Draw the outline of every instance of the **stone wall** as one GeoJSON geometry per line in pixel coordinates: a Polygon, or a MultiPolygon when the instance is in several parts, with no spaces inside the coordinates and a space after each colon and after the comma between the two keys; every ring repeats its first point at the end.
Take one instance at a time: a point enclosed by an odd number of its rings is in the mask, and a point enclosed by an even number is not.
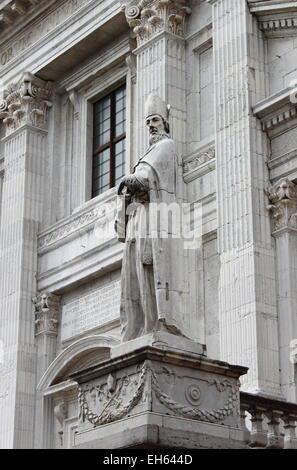
{"type": "Polygon", "coordinates": [[[243,386],[248,390],[296,400],[295,365],[290,362],[290,342],[297,337],[295,294],[295,257],[291,254],[296,252],[295,195],[289,197],[292,203],[287,207],[288,198],[267,194],[268,187],[282,188],[297,181],[297,113],[289,84],[296,78],[297,11],[292,2],[275,2],[268,12],[267,2],[239,0],[188,0],[183,26],[177,22],[173,31],[168,18],[158,34],[148,28],[146,37],[133,31],[133,19],[123,11],[127,1],[68,0],[64,1],[39,2],[19,15],[8,6],[1,22],[0,78],[7,89],[28,71],[36,75],[39,87],[50,80],[52,91],[43,130],[30,116],[13,128],[12,108],[2,108],[4,120],[1,129],[8,134],[0,146],[1,257],[2,261],[0,298],[3,311],[0,328],[9,355],[5,366],[0,364],[0,401],[3,405],[4,426],[0,447],[33,446],[71,447],[77,416],[74,385],[66,381],[75,361],[91,365],[96,362],[95,347],[105,359],[107,349],[119,340],[119,283],[122,249],[113,232],[106,239],[98,235],[101,226],[113,222],[117,193],[114,188],[91,201],[92,103],[113,87],[127,82],[127,174],[147,146],[147,137],[143,121],[143,102],[149,92],[156,91],[172,105],[171,122],[173,137],[177,140],[187,200],[202,207],[202,245],[193,254],[190,283],[193,292],[191,308],[197,326],[196,339],[208,346],[208,356],[251,367],[243,386]],[[44,422],[43,438],[33,435],[33,423],[29,416],[36,401],[36,417],[44,422]],[[39,383],[37,390],[24,390],[26,374],[39,383]],[[19,413],[15,423],[11,418],[22,406],[26,407],[26,416],[19,413]],[[21,341],[13,343],[19,332],[23,333],[21,341]],[[97,303],[101,316],[94,315],[97,303]],[[14,294],[15,304],[7,304],[14,294]],[[13,157],[20,157],[12,167],[13,157]],[[14,274],[27,273],[19,279],[14,274]]]}

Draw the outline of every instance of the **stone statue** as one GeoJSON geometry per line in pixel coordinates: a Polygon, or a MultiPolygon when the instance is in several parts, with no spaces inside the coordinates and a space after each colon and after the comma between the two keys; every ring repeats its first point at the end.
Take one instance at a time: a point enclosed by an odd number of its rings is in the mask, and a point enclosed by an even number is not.
{"type": "Polygon", "coordinates": [[[122,341],[125,342],[155,331],[166,331],[176,335],[189,336],[189,321],[185,306],[185,296],[188,286],[185,282],[183,266],[185,256],[181,238],[172,234],[179,229],[179,223],[172,229],[173,224],[166,224],[166,207],[172,208],[176,216],[183,198],[181,168],[179,164],[174,142],[169,136],[169,108],[157,95],[150,95],[146,104],[146,124],[150,133],[149,148],[134,167],[133,173],[122,179],[118,192],[121,202],[116,221],[116,229],[119,240],[125,243],[122,268],[121,322],[122,328],[122,341]],[[164,211],[161,215],[161,222],[157,223],[157,214],[156,209],[162,207],[164,211]]]}

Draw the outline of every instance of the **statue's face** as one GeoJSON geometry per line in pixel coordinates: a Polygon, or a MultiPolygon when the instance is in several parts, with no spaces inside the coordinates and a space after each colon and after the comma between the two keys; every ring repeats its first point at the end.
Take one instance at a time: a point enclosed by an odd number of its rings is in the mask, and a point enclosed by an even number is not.
{"type": "Polygon", "coordinates": [[[165,133],[165,129],[164,122],[161,116],[159,115],[151,115],[153,116],[149,116],[146,120],[146,124],[148,128],[151,135],[160,134],[165,133]]]}

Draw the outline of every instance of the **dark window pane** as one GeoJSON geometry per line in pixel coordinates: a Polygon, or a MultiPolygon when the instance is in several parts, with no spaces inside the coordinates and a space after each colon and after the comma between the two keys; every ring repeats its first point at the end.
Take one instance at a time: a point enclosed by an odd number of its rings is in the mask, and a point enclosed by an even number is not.
{"type": "Polygon", "coordinates": [[[122,123],[125,119],[125,117],[124,110],[122,110],[116,113],[116,124],[122,123]]]}
{"type": "Polygon", "coordinates": [[[93,174],[93,178],[97,178],[102,175],[106,173],[109,173],[109,161],[106,162],[101,165],[95,166],[94,165],[93,174]]]}
{"type": "Polygon", "coordinates": [[[126,90],[125,86],[123,87],[122,87],[115,91],[116,99],[116,101],[120,101],[119,100],[124,98],[126,95],[126,90]]]}
{"type": "Polygon", "coordinates": [[[126,130],[126,88],[123,86],[113,92],[108,96],[100,100],[94,104],[94,129],[93,133],[94,137],[93,176],[93,197],[97,196],[111,187],[118,184],[125,173],[125,138],[115,144],[115,139],[125,134],[126,130]],[[112,171],[114,181],[110,181],[110,171],[112,171]],[[103,151],[97,152],[103,146],[107,148],[103,151]],[[115,123],[112,129],[112,123],[115,123]],[[113,116],[110,115],[114,112],[113,116]]]}
{"type": "Polygon", "coordinates": [[[125,139],[121,140],[123,141],[118,142],[115,146],[115,184],[118,184],[123,176],[125,175],[125,139]]]}
{"type": "Polygon", "coordinates": [[[125,173],[124,171],[124,167],[120,166],[121,167],[115,168],[115,179],[116,183],[120,182],[121,178],[123,177],[125,173]]]}
{"type": "Polygon", "coordinates": [[[125,122],[123,122],[117,125],[116,126],[116,131],[115,133],[116,137],[120,136],[126,132],[126,129],[125,122]]]}
{"type": "Polygon", "coordinates": [[[94,154],[93,162],[93,166],[96,166],[101,165],[105,162],[109,162],[110,153],[110,149],[109,148],[99,153],[95,155],[94,154]]]}

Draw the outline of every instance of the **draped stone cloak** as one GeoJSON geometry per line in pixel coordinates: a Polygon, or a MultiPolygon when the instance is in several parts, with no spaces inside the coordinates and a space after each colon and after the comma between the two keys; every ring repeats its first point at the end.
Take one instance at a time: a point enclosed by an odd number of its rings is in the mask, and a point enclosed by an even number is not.
{"type": "Polygon", "coordinates": [[[173,140],[166,137],[150,147],[146,154],[140,159],[134,168],[133,175],[141,187],[131,199],[127,218],[120,212],[117,217],[119,226],[126,226],[126,240],[123,258],[122,277],[121,319],[123,333],[123,342],[153,331],[161,330],[184,336],[191,337],[191,327],[187,310],[189,290],[189,286],[185,264],[186,251],[181,236],[182,225],[181,206],[183,202],[183,184],[181,167],[178,163],[178,158],[173,140]],[[145,230],[138,230],[144,220],[146,221],[145,230]],[[166,207],[172,209],[168,218],[166,207]],[[139,206],[137,210],[133,210],[134,203],[139,206]]]}

